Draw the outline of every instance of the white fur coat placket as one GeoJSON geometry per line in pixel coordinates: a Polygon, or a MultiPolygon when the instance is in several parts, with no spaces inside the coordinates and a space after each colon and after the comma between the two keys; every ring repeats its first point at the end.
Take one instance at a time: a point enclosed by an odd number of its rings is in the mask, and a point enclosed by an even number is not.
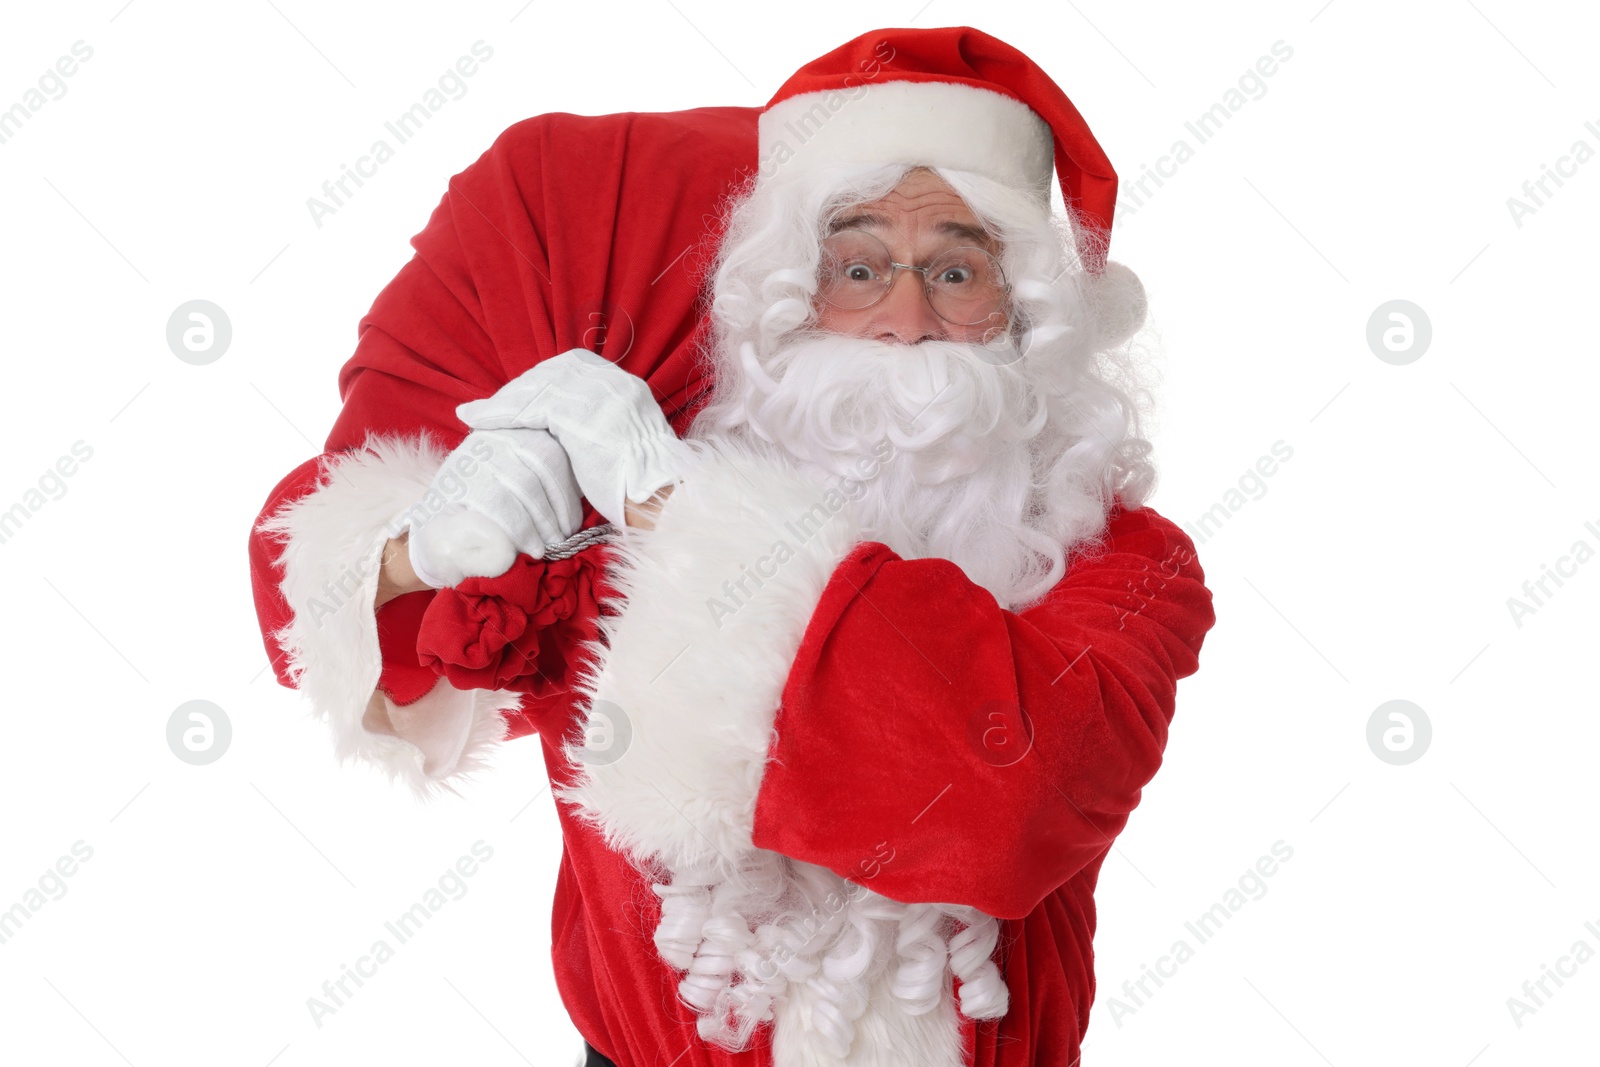
{"type": "Polygon", "coordinates": [[[751,827],[783,687],[813,611],[837,565],[864,536],[844,494],[745,444],[693,441],[695,464],[667,501],[653,530],[629,529],[615,545],[620,612],[601,617],[606,640],[578,685],[585,731],[567,746],[577,770],[573,785],[557,793],[642,870],[671,872],[654,887],[663,904],[654,943],[664,961],[683,973],[678,992],[698,1014],[701,1038],[737,1050],[760,1040],[757,1028],[770,1022],[774,1067],[963,1067],[959,1011],[972,1018],[996,1018],[1007,1011],[1007,990],[993,960],[999,921],[966,906],[896,902],[822,868],[753,847],[751,827]],[[608,739],[603,753],[584,743],[594,736],[608,739]],[[950,976],[962,979],[958,1006],[950,976]]]}

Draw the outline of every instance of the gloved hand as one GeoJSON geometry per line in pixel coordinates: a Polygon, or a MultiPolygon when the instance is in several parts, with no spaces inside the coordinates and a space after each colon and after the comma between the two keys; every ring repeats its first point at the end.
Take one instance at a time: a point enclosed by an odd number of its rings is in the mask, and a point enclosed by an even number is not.
{"type": "Polygon", "coordinates": [[[619,528],[625,525],[625,501],[644,502],[663,486],[681,480],[692,452],[675,434],[645,381],[585,349],[574,349],[540,362],[499,389],[492,397],[457,406],[456,415],[474,430],[500,430],[514,427],[548,429],[566,450],[577,485],[596,510],[619,528]]]}
{"type": "Polygon", "coordinates": [[[472,431],[448,457],[434,478],[424,501],[441,497],[447,502],[435,512],[416,507],[407,515],[409,557],[419,579],[436,588],[454,587],[467,577],[495,577],[507,571],[520,551],[539,559],[548,545],[564,540],[579,529],[582,519],[579,491],[566,452],[552,434],[543,429],[511,428],[472,431]]]}

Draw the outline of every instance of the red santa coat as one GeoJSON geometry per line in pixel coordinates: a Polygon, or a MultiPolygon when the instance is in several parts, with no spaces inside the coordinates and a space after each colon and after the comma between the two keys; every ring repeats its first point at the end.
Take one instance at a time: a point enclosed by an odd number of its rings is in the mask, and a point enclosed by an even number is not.
{"type": "Polygon", "coordinates": [[[495,745],[532,732],[540,736],[565,839],[553,914],[553,968],[565,1005],[586,1040],[623,1067],[669,1061],[687,1067],[839,1062],[889,1064],[905,1038],[943,1042],[973,1067],[1075,1062],[1093,998],[1094,886],[1104,857],[1161,761],[1178,679],[1192,673],[1214,613],[1190,539],[1151,508],[1113,511],[1103,542],[1076,553],[1065,577],[1039,604],[1009,612],[947,560],[908,560],[867,539],[819,488],[740,450],[713,451],[671,498],[655,531],[584,552],[603,563],[627,601],[588,655],[541,659],[530,684],[508,689],[420,675],[416,635],[437,593],[399,597],[374,616],[378,552],[465,431],[452,409],[491,392],[538,360],[577,346],[598,348],[650,382],[680,434],[709,388],[693,356],[705,325],[695,305],[722,198],[754,163],[754,109],[706,109],[669,115],[543,116],[514,126],[452,184],[404,268],[362,321],[358,350],[339,375],[344,407],[322,455],[297,468],[273,490],[250,537],[252,579],[266,646],[280,683],[301,689],[332,728],[340,757],[368,759],[426,796],[481,768],[495,745]],[[651,944],[661,901],[623,852],[687,855],[704,848],[778,852],[896,901],[968,905],[1003,921],[995,954],[1010,1000],[1003,1018],[973,1023],[946,1004],[918,1020],[861,1021],[857,1058],[830,1061],[794,1016],[778,1019],[747,1051],[731,1054],[698,1038],[695,1013],[677,999],[681,975],[651,944]],[[565,753],[597,696],[627,713],[631,748],[613,764],[579,767],[565,753]],[[782,526],[821,503],[826,514],[812,534],[782,526]],[[771,563],[777,538],[792,551],[771,563]]]}

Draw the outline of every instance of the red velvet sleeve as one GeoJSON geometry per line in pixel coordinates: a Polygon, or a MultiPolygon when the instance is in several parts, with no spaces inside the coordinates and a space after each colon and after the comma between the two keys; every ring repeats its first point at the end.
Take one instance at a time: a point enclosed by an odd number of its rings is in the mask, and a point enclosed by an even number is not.
{"type": "MultiPolygon", "coordinates": [[[[593,636],[599,612],[597,598],[604,595],[605,549],[598,546],[584,549],[569,560],[550,562],[519,554],[512,568],[497,579],[470,579],[454,589],[420,591],[391,599],[375,612],[383,669],[377,685],[398,705],[408,705],[425,696],[443,675],[459,689],[484,688],[525,692],[522,707],[505,713],[509,739],[532,734],[545,713],[563,709],[581,658],[575,653],[578,643],[593,636]]],[[[277,541],[255,528],[248,541],[252,589],[269,660],[279,684],[293,688],[287,655],[274,636],[294,615],[283,593],[277,541]]],[[[323,463],[342,453],[331,451],[298,467],[274,489],[257,522],[284,504],[316,489],[323,463]]],[[[364,406],[359,395],[385,383],[382,373],[369,371],[357,379],[346,413],[364,406]]],[[[582,525],[586,528],[604,521],[585,500],[582,525]]],[[[436,440],[448,439],[445,431],[432,433],[436,440]]]]}
{"type": "MultiPolygon", "coordinates": [[[[454,414],[454,407],[484,390],[437,373],[427,386],[367,366],[353,370],[354,360],[342,376],[343,407],[322,454],[299,465],[271,491],[249,536],[251,584],[259,623],[271,665],[280,684],[293,688],[288,656],[274,636],[294,615],[282,589],[281,542],[259,528],[261,522],[286,504],[317,490],[326,464],[361,447],[368,432],[414,439],[426,433],[442,450],[457,446],[465,434],[454,414]]],[[[384,670],[379,685],[398,704],[410,704],[430,690],[441,672],[418,661],[417,640],[423,614],[436,593],[427,590],[391,600],[376,612],[384,670]]],[[[418,255],[390,283],[361,327],[359,349],[364,359],[380,349],[425,368],[427,361],[374,321],[383,309],[425,293],[427,303],[438,307],[442,285],[437,270],[449,271],[447,264],[418,255]]],[[[511,737],[527,734],[534,728],[518,713],[507,713],[511,737]]],[[[338,609],[340,590],[330,591],[328,603],[338,609]]],[[[391,315],[382,320],[391,325],[407,317],[391,315]]]]}
{"type": "MultiPolygon", "coordinates": [[[[343,407],[320,455],[296,467],[270,493],[257,522],[317,491],[326,466],[363,450],[370,434],[413,441],[425,433],[445,451],[459,444],[467,430],[453,414],[458,404],[487,396],[538,361],[579,346],[594,350],[648,381],[676,430],[685,428],[710,386],[698,355],[705,323],[698,311],[705,252],[716,247],[716,208],[755,161],[756,108],[711,108],[658,114],[540,115],[509,126],[480,158],[452,178],[425,228],[411,240],[415,252],[360,320],[356,350],[337,375],[343,407]]],[[[378,613],[384,672],[380,687],[403,704],[428,685],[426,648],[416,647],[426,593],[414,602],[391,601],[378,613]]],[[[292,687],[290,661],[275,636],[295,619],[284,593],[283,544],[253,526],[249,546],[252,588],[266,649],[279,682],[292,687]]],[[[539,664],[553,693],[563,688],[549,667],[555,644],[545,643],[539,664]]],[[[530,722],[511,721],[513,735],[532,729],[530,722]]],[[[467,640],[433,642],[466,651],[467,640]]],[[[327,566],[337,583],[342,560],[327,566]]],[[[542,699],[530,691],[524,709],[542,699]]],[[[374,489],[366,479],[369,510],[374,489]]]]}
{"type": "MultiPolygon", "coordinates": [[[[369,432],[412,438],[425,432],[447,449],[459,444],[466,430],[453,413],[458,404],[490,394],[505,379],[491,338],[485,327],[481,285],[474,281],[474,266],[462,244],[459,211],[473,212],[453,192],[457,188],[474,197],[498,178],[497,161],[510,139],[505,135],[479,161],[455,178],[423,231],[411,240],[416,253],[384,288],[359,324],[356,351],[339,372],[338,383],[343,406],[319,456],[300,464],[272,489],[251,531],[249,545],[252,591],[267,652],[279,684],[292,687],[287,657],[273,635],[290,621],[293,613],[281,590],[280,544],[258,529],[261,520],[316,489],[325,463],[362,445],[369,432]]],[[[389,650],[404,647],[396,638],[398,627],[411,620],[397,617],[386,632],[386,668],[389,650]]]]}
{"type": "MultiPolygon", "coordinates": [[[[317,490],[325,465],[362,447],[369,433],[414,440],[425,434],[444,451],[459,445],[466,431],[453,412],[458,404],[490,394],[506,377],[483,307],[487,289],[510,288],[514,283],[508,265],[472,251],[464,242],[482,239],[471,230],[482,222],[466,198],[487,199],[485,191],[509,180],[503,155],[517,143],[509,132],[474,165],[455,177],[424,230],[411,240],[416,252],[382,291],[359,324],[356,351],[340,371],[338,383],[343,405],[321,454],[293,469],[269,495],[250,534],[249,551],[253,596],[268,656],[280,684],[292,687],[288,657],[274,636],[294,614],[282,591],[281,543],[257,527],[283,505],[317,490]]],[[[431,689],[440,672],[418,661],[417,640],[423,613],[434,595],[430,590],[391,600],[376,612],[384,670],[379,686],[399,704],[410,704],[431,689]]],[[[512,738],[532,732],[532,725],[520,711],[506,714],[512,738]]]]}
{"type": "Polygon", "coordinates": [[[755,815],[753,844],[854,877],[872,860],[872,890],[899,901],[968,904],[999,918],[1019,918],[1111,846],[1160,764],[1174,707],[1176,681],[1196,671],[1201,644],[1216,618],[1192,542],[1176,525],[1148,508],[1114,513],[1101,551],[1078,557],[1044,600],[1018,613],[1007,611],[947,559],[906,560],[876,541],[862,543],[836,568],[813,614],[786,683],[755,815]]]}
{"type": "Polygon", "coordinates": [[[313,458],[297,466],[274,487],[252,526],[247,543],[252,593],[267,656],[279,685],[294,688],[289,669],[289,657],[274,635],[290,623],[293,613],[280,587],[283,577],[278,544],[259,529],[260,523],[286,502],[302,496],[315,486],[321,463],[321,458],[313,458]]]}

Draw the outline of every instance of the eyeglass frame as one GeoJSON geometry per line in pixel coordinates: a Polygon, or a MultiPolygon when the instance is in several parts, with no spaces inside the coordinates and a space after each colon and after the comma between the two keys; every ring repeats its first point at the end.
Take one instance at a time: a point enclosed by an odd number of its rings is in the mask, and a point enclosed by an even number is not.
{"type": "Polygon", "coordinates": [[[887,244],[870,231],[860,227],[847,227],[826,235],[820,243],[824,250],[828,239],[846,233],[858,233],[871,238],[884,248],[891,269],[879,295],[871,302],[856,308],[847,308],[832,301],[824,294],[819,292],[823,300],[836,309],[843,311],[858,311],[877,306],[886,298],[895,283],[898,271],[904,269],[922,274],[924,295],[929,307],[941,321],[958,326],[974,326],[981,325],[1003,309],[1008,330],[1013,318],[1011,304],[1012,289],[999,257],[988,250],[975,245],[958,245],[941,251],[927,266],[920,267],[896,262],[889,251],[887,244]],[[998,310],[974,322],[957,322],[940,313],[932,300],[933,285],[928,278],[928,273],[940,258],[963,249],[970,249],[982,253],[993,261],[1002,283],[999,289],[1001,300],[998,310]]]}

